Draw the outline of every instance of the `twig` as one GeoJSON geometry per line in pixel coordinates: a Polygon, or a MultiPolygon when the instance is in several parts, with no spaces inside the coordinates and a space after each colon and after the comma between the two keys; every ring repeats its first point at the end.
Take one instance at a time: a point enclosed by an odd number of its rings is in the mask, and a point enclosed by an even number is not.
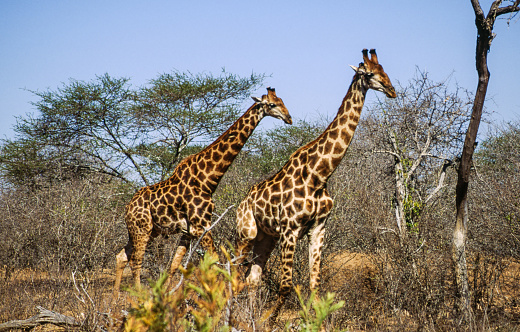
{"type": "MultiPolygon", "coordinates": [[[[202,239],[207,233],[211,231],[212,228],[216,226],[227,213],[230,209],[234,207],[234,203],[226,209],[210,227],[204,229],[204,231],[197,241],[193,246],[190,246],[190,252],[189,252],[185,263],[183,267],[185,270],[190,261],[193,254],[199,245],[202,239]]],[[[181,275],[181,278],[177,285],[170,291],[170,295],[176,292],[184,281],[184,275],[181,275]]]]}
{"type": "Polygon", "coordinates": [[[445,160],[442,167],[440,172],[438,184],[437,186],[430,195],[426,198],[425,203],[428,203],[441,189],[445,187],[444,182],[446,174],[448,168],[453,165],[452,161],[448,159],[445,159],[445,160]]]}
{"type": "MultiPolygon", "coordinates": [[[[86,290],[84,284],[81,284],[81,291],[79,288],[76,282],[76,278],[75,277],[76,271],[72,272],[72,277],[74,286],[79,294],[83,293],[84,294],[86,295],[90,302],[93,307],[95,307],[94,301],[92,299],[86,290]]],[[[75,297],[86,306],[88,306],[84,298],[79,296],[76,294],[75,293],[75,297]]]]}
{"type": "Polygon", "coordinates": [[[377,229],[382,230],[381,234],[388,233],[386,232],[394,233],[397,237],[398,235],[398,234],[394,229],[383,227],[377,227],[377,229]]]}

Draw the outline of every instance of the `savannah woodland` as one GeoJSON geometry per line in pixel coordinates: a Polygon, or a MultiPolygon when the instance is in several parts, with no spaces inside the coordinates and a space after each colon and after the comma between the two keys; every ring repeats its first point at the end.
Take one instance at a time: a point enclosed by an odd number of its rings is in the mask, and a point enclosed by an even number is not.
{"type": "MultiPolygon", "coordinates": [[[[294,227],[298,236],[294,253],[286,254],[288,246],[284,241],[270,241],[267,249],[241,255],[237,243],[242,243],[237,227],[237,211],[243,199],[252,195],[263,180],[276,178],[291,158],[301,157],[303,149],[336,127],[336,118],[297,119],[283,114],[284,105],[265,100],[274,94],[274,88],[266,90],[264,73],[243,77],[224,71],[217,75],[175,71],[158,75],[145,86],[134,87],[129,79],[103,74],[85,82],[72,79],[58,88],[32,92],[36,113],[16,119],[15,136],[0,141],[0,331],[21,330],[46,331],[496,331],[520,331],[520,120],[497,124],[485,106],[487,84],[492,78],[486,65],[497,16],[511,20],[520,9],[520,2],[495,1],[485,14],[476,0],[472,0],[477,30],[476,67],[479,78],[476,91],[458,86],[451,78],[433,82],[427,72],[419,70],[406,82],[384,81],[384,54],[393,50],[379,50],[382,56],[360,52],[351,76],[345,77],[345,101],[338,96],[338,118],[343,110],[353,108],[346,90],[364,86],[377,100],[363,105],[361,116],[348,118],[355,133],[344,154],[325,177],[326,189],[333,202],[325,219],[305,226],[275,226],[272,232],[285,233],[285,227],[294,227]],[[126,208],[139,190],[174,177],[177,167],[218,139],[251,107],[263,107],[279,119],[272,128],[259,127],[249,137],[218,181],[212,197],[214,208],[198,229],[187,213],[183,232],[155,220],[152,239],[145,243],[139,287],[128,265],[123,271],[120,285],[116,288],[116,257],[130,259],[131,253],[122,250],[129,241],[129,233],[145,227],[137,218],[127,229],[126,208]],[[253,286],[255,255],[268,259],[253,286]],[[317,243],[322,243],[318,274],[313,267],[317,243]],[[323,240],[314,231],[323,224],[323,240]],[[287,280],[287,266],[292,266],[292,277],[287,280]],[[210,233],[215,251],[207,247],[210,233]],[[185,254],[177,257],[178,248],[185,248],[185,254]],[[178,266],[168,276],[173,260],[178,266]]],[[[179,205],[167,203],[163,210],[174,214],[179,205]]],[[[274,87],[280,99],[287,87],[274,87]]],[[[182,200],[190,200],[185,191],[182,200]]]]}

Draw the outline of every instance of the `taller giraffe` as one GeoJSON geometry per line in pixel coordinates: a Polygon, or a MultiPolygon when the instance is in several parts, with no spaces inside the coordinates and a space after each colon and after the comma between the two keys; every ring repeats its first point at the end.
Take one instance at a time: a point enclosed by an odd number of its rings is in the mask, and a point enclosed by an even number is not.
{"type": "Polygon", "coordinates": [[[237,220],[238,240],[237,247],[238,263],[243,262],[246,256],[253,248],[253,255],[247,282],[253,288],[257,288],[261,281],[261,273],[278,239],[281,243],[281,251],[282,277],[278,299],[272,318],[276,318],[292,286],[292,266],[297,239],[307,234],[309,238],[310,289],[315,289],[319,283],[320,261],[324,235],[324,225],[333,205],[333,201],[326,189],[327,181],[341,161],[347,150],[359,121],[366,94],[369,89],[381,91],[391,98],[395,98],[396,94],[390,80],[379,63],[374,48],[370,51],[371,59],[368,58],[368,52],[365,48],[362,52],[364,62],[357,67],[351,66],[355,72],[352,82],[335,118],[318,138],[295,151],[279,172],[272,177],[252,187],[237,209],[237,220]]]}
{"type": "MultiPolygon", "coordinates": [[[[178,267],[186,251],[189,239],[201,237],[205,228],[210,226],[214,206],[212,196],[224,174],[244,145],[262,118],[267,115],[283,120],[286,124],[292,124],[292,119],[282,100],[276,96],[275,89],[267,88],[268,93],[260,98],[253,97],[255,103],[225,132],[211,144],[199,153],[189,156],[179,163],[170,178],[156,184],[141,188],[133,197],[127,206],[125,216],[129,237],[129,242],[119,253],[116,257],[116,275],[114,289],[114,300],[118,297],[123,270],[129,262],[136,287],[140,287],[140,275],[142,262],[147,244],[153,238],[161,234],[173,234],[181,232],[181,240],[169,269],[170,278],[178,267]]],[[[207,250],[215,250],[212,238],[210,233],[206,233],[200,244],[207,250]]]]}

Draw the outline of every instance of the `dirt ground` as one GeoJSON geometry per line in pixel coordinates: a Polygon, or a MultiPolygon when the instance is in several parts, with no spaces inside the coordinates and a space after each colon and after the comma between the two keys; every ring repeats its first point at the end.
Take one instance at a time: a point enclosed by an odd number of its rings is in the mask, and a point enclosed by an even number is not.
{"type": "MultiPolygon", "coordinates": [[[[0,295],[3,299],[0,304],[0,323],[17,319],[25,319],[35,314],[38,305],[50,310],[81,319],[87,315],[87,311],[94,308],[98,312],[111,314],[118,320],[121,316],[121,310],[126,310],[130,305],[126,292],[122,291],[116,310],[110,306],[114,276],[114,271],[109,269],[96,274],[73,275],[69,273],[52,273],[29,270],[4,272],[0,282],[0,295]]],[[[343,252],[328,260],[326,265],[322,269],[322,278],[323,290],[335,292],[346,287],[361,287],[360,294],[369,297],[376,294],[371,294],[374,290],[372,283],[379,272],[374,262],[374,258],[366,254],[361,253],[343,252]],[[357,284],[351,284],[354,277],[362,281],[357,284]]],[[[520,318],[520,264],[514,263],[497,265],[496,269],[502,269],[496,278],[500,278],[500,287],[493,288],[487,296],[492,296],[497,306],[508,304],[507,309],[511,315],[520,318]]],[[[282,316],[289,320],[298,317],[298,309],[288,309],[282,312],[282,316]]],[[[123,286],[132,286],[131,270],[126,268],[122,282],[123,286]]],[[[52,325],[43,325],[32,330],[35,331],[52,331],[65,330],[52,325]]],[[[474,277],[477,272],[474,266],[470,266],[470,282],[474,283],[474,277]]],[[[355,328],[354,323],[351,330],[364,330],[364,328],[355,328]]],[[[489,271],[479,271],[478,273],[492,273],[489,271]]],[[[475,263],[475,259],[471,259],[470,263],[475,263]]],[[[406,317],[406,311],[400,314],[406,317]]]]}

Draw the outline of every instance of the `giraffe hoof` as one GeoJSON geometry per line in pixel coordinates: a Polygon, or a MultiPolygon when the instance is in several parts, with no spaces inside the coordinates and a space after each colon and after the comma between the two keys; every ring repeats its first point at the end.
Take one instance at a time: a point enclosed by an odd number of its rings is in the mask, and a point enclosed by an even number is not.
{"type": "Polygon", "coordinates": [[[249,275],[246,279],[247,284],[251,287],[256,288],[260,286],[262,270],[259,265],[255,265],[251,267],[251,270],[249,275]]]}

